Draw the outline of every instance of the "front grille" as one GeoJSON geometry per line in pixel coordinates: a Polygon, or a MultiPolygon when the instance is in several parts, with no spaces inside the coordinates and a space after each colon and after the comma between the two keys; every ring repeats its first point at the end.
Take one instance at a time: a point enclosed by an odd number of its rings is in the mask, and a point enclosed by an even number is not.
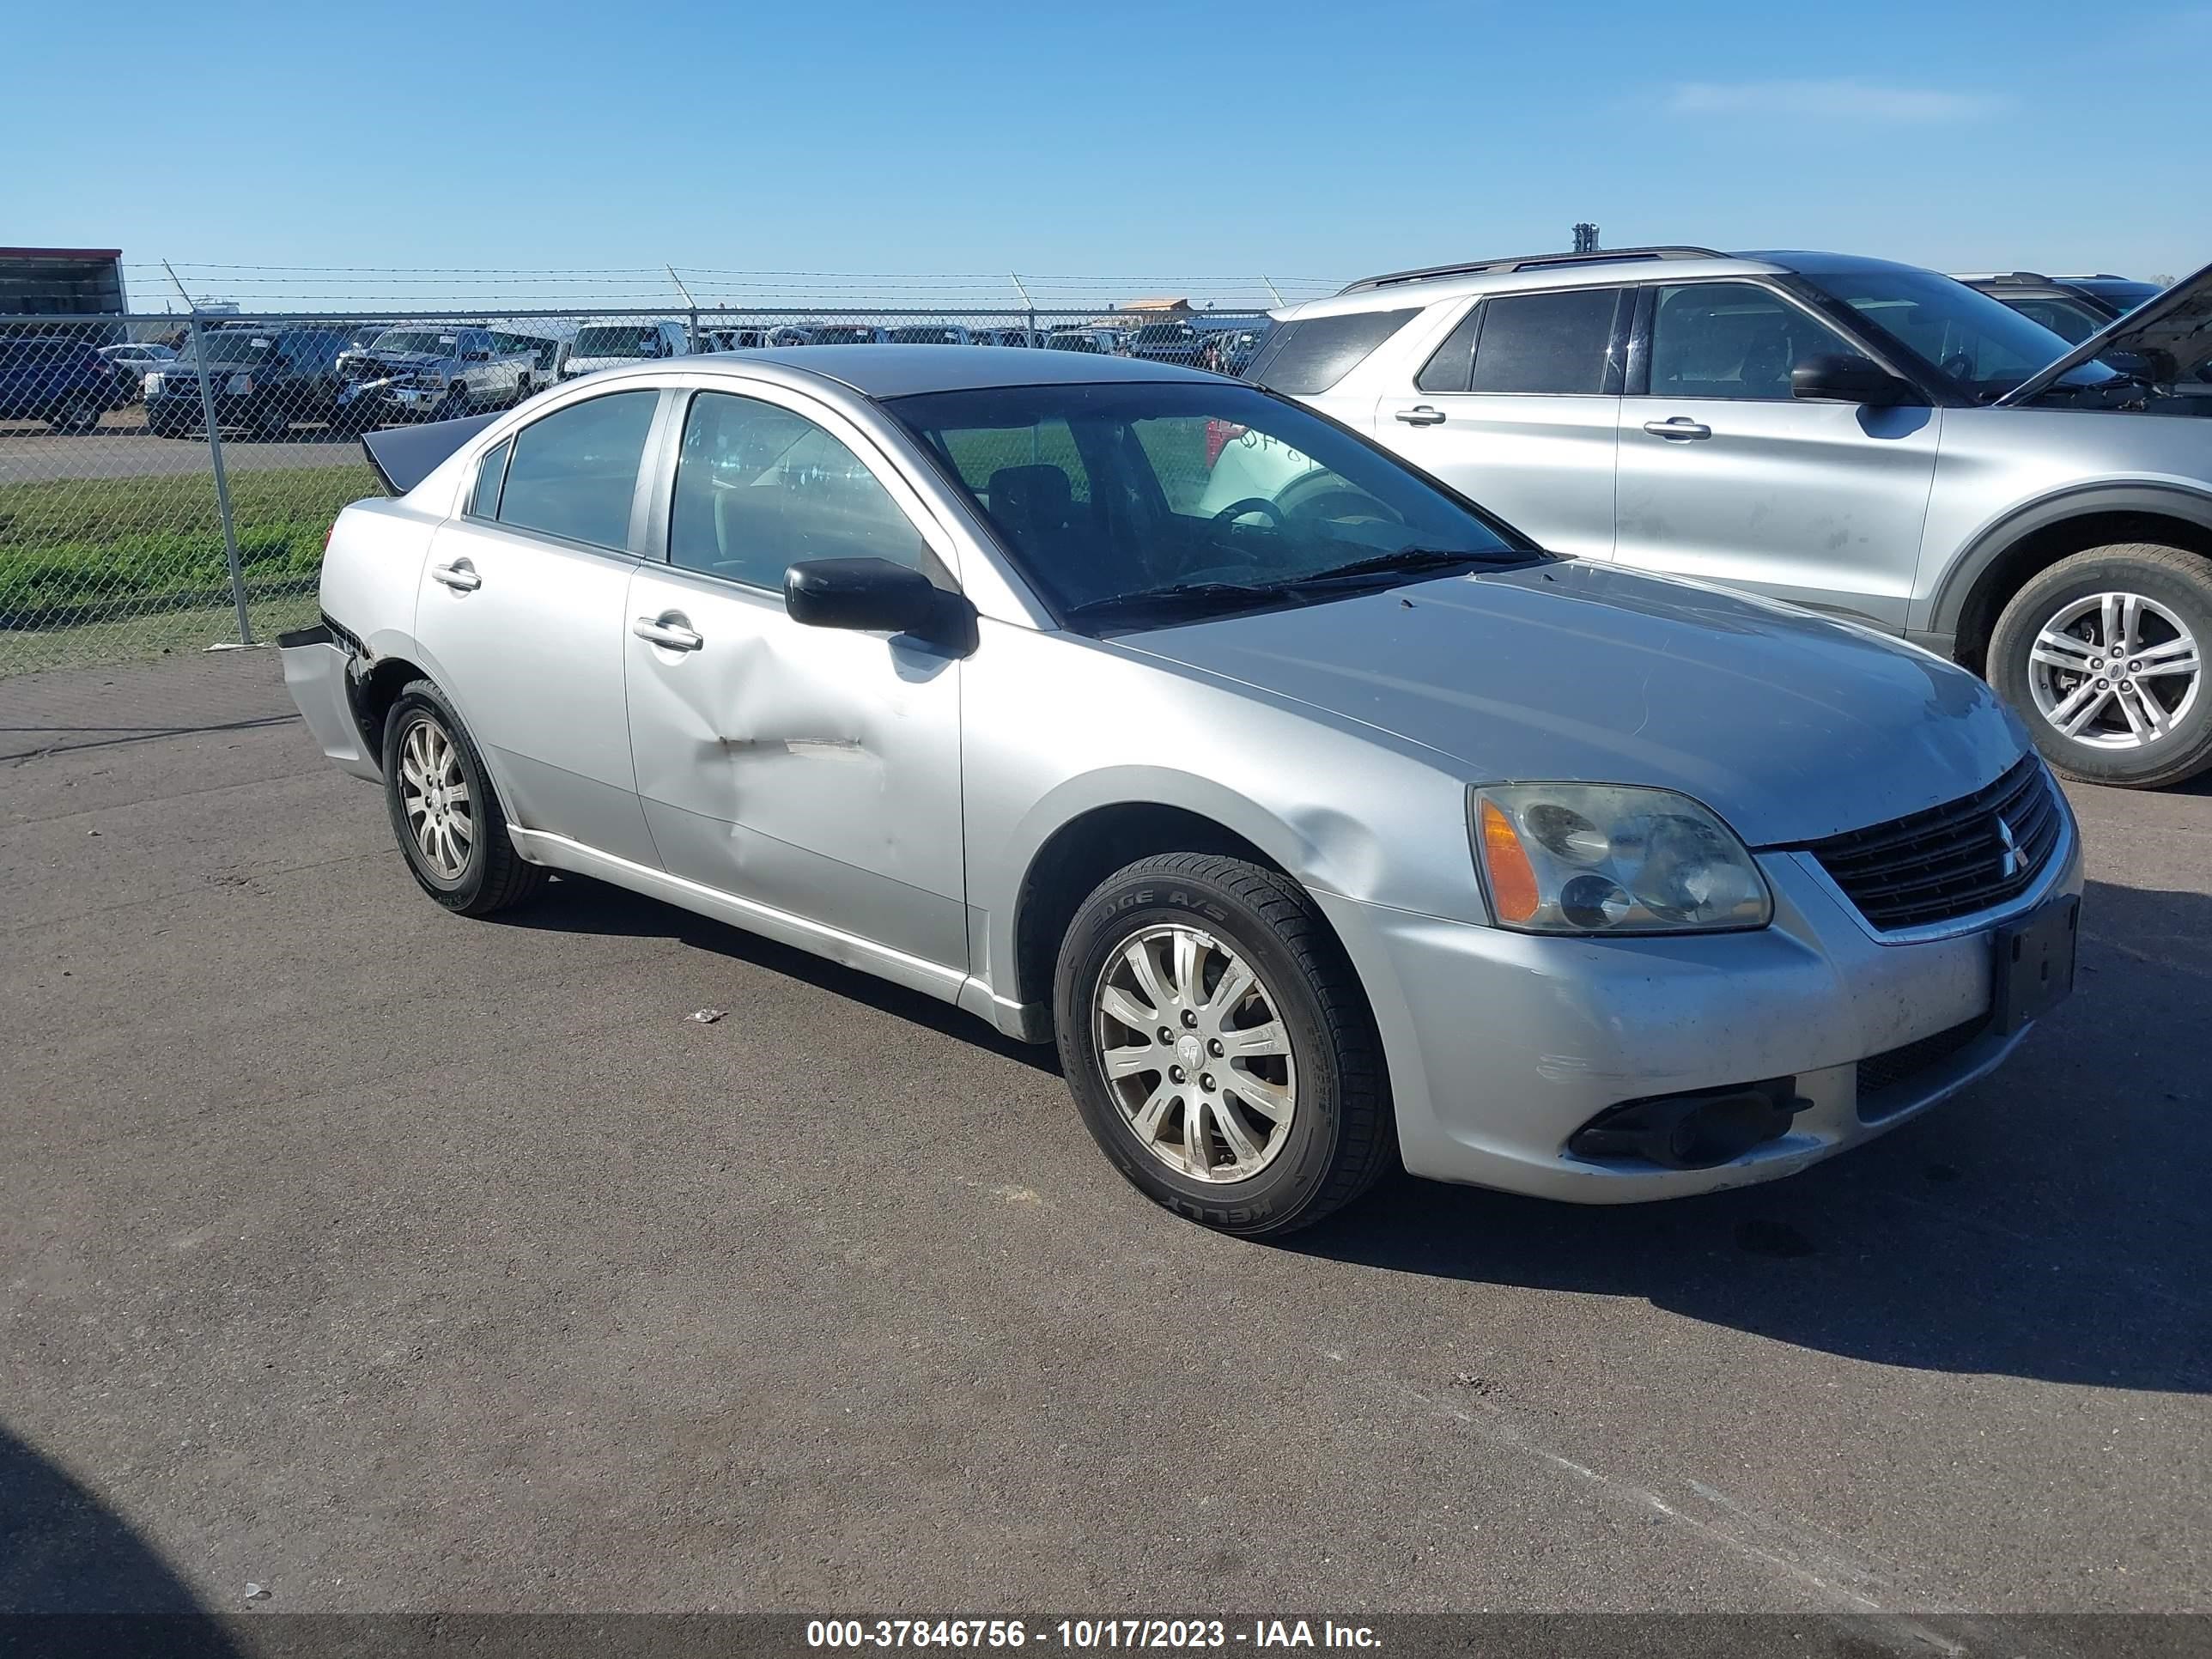
{"type": "Polygon", "coordinates": [[[2030,755],[1993,783],[1970,796],[1873,827],[1832,836],[1804,847],[1873,926],[1890,931],[1948,921],[1992,908],[2025,891],[2040,874],[2059,842],[2063,813],[2040,760],[2030,755]]]}
{"type": "Polygon", "coordinates": [[[1856,1084],[1861,1098],[1891,1089],[1935,1066],[1974,1042],[1990,1029],[1990,1017],[1984,1013],[1954,1027],[1858,1062],[1856,1084]]]}

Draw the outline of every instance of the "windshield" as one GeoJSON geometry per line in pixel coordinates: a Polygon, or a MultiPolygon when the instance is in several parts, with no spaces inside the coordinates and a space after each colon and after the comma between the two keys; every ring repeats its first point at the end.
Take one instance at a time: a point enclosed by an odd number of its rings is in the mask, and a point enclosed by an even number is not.
{"type": "Polygon", "coordinates": [[[1476,559],[1522,558],[1519,539],[1374,447],[1305,410],[1244,386],[1224,381],[1022,386],[909,396],[887,404],[956,474],[1037,587],[1065,613],[1097,603],[1193,584],[1264,585],[1293,582],[1383,556],[1468,553],[1476,559]]]}
{"type": "Polygon", "coordinates": [[[821,325],[813,329],[811,337],[813,343],[865,343],[876,342],[878,337],[877,329],[872,325],[821,325]]]}
{"type": "Polygon", "coordinates": [[[653,356],[657,352],[659,336],[657,329],[630,325],[584,326],[576,335],[572,351],[575,357],[627,357],[653,356]]]}
{"type": "Polygon", "coordinates": [[[247,330],[218,330],[204,333],[201,344],[202,354],[209,362],[231,363],[254,362],[263,358],[274,348],[276,336],[247,330]]]}
{"type": "MultiPolygon", "coordinates": [[[[1985,294],[1935,272],[1881,269],[1861,271],[1802,273],[1805,280],[1856,313],[1859,319],[1967,387],[1984,402],[2001,398],[2071,349],[2069,341],[1985,294]]],[[[2088,385],[2112,378],[2112,369],[2094,360],[2069,370],[2059,385],[2088,385]]]]}
{"type": "Polygon", "coordinates": [[[918,325],[896,328],[890,331],[889,338],[892,343],[957,343],[960,338],[958,330],[945,325],[918,325]]]}
{"type": "Polygon", "coordinates": [[[436,331],[387,329],[375,337],[373,348],[377,352],[397,354],[424,354],[439,356],[449,355],[458,349],[458,334],[436,331]]]}

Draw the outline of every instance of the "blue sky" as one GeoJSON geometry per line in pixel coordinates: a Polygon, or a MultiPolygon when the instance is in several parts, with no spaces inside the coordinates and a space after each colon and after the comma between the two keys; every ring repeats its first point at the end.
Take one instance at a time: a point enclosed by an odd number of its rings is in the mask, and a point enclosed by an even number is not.
{"type": "Polygon", "coordinates": [[[2177,274],[2212,259],[2212,204],[2196,85],[2212,52],[2212,9],[1862,0],[1846,8],[1651,0],[1632,5],[1263,3],[1223,9],[1126,3],[1086,9],[834,3],[811,9],[705,4],[198,4],[18,7],[0,61],[0,132],[13,159],[0,183],[0,244],[120,246],[137,263],[554,270],[654,266],[847,272],[1254,273],[1338,281],[1374,269],[1562,246],[1575,219],[1598,221],[1606,241],[1833,247],[1955,268],[2014,265],[2177,274]]]}

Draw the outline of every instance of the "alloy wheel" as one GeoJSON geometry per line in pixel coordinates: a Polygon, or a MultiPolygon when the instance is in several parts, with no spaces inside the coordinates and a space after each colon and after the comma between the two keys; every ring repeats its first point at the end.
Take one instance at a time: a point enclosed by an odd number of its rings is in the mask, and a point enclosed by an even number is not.
{"type": "Polygon", "coordinates": [[[416,720],[404,732],[400,743],[400,798],[407,823],[425,866],[442,881],[458,881],[465,872],[476,840],[477,825],[469,785],[452,738],[438,722],[426,716],[416,720]]]}
{"type": "Polygon", "coordinates": [[[1106,1086],[1129,1128],[1149,1153],[1185,1177],[1213,1183],[1244,1181],[1267,1167],[1285,1146],[1297,1112],[1297,1073],[1276,1000],[1245,957],[1224,942],[1194,927],[1169,923],[1144,928],[1125,939],[1102,971],[1092,994],[1095,1048],[1106,1086]]]}
{"type": "Polygon", "coordinates": [[[2203,666],[2200,644],[2180,617],[2156,600],[2135,593],[2106,592],[2075,599],[2051,616],[2039,631],[2029,652],[2029,685],[2038,712],[2053,728],[2074,743],[2106,750],[2133,750],[2163,738],[2190,713],[2202,690],[2203,666]]]}

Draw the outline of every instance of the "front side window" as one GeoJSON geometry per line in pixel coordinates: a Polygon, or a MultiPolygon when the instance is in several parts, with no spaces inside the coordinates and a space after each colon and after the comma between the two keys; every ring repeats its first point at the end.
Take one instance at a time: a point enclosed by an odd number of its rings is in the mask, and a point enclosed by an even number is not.
{"type": "Polygon", "coordinates": [[[1792,397],[1791,372],[1796,364],[1814,355],[1856,352],[1824,324],[1765,289],[1746,283],[1722,283],[1659,288],[1653,314],[1650,362],[1650,392],[1657,397],[1784,402],[1792,397]]]}
{"type": "Polygon", "coordinates": [[[1176,381],[1008,386],[904,397],[887,403],[965,488],[1029,580],[1073,621],[1085,609],[1156,600],[1165,617],[1179,608],[1265,605],[1301,581],[1402,578],[1402,570],[1530,556],[1498,526],[1371,446],[1297,404],[1236,382],[1176,381]]]}
{"type": "Polygon", "coordinates": [[[778,592],[790,564],[822,557],[879,557],[919,568],[924,545],[911,521],[857,454],[826,429],[793,411],[756,398],[704,392],[695,398],[684,428],[671,511],[669,558],[672,565],[778,592]]]}
{"type": "MultiPolygon", "coordinates": [[[[1856,314],[1860,324],[1941,371],[1984,402],[2004,395],[2069,350],[2068,341],[1984,293],[1931,271],[1877,267],[1800,273],[1805,281],[1856,314]]],[[[2084,386],[2111,380],[2114,371],[2094,360],[2071,368],[2057,380],[2062,386],[2084,386]]]]}
{"type": "Polygon", "coordinates": [[[1610,289],[1583,289],[1549,293],[1493,295],[1483,302],[1480,337],[1475,343],[1469,388],[1474,392],[1544,394],[1601,394],[1607,390],[1616,315],[1624,291],[1610,289]]]}
{"type": "Polygon", "coordinates": [[[568,406],[534,422],[516,435],[496,515],[502,524],[616,550],[626,548],[640,464],[659,394],[657,390],[615,393],[568,406]]]}

